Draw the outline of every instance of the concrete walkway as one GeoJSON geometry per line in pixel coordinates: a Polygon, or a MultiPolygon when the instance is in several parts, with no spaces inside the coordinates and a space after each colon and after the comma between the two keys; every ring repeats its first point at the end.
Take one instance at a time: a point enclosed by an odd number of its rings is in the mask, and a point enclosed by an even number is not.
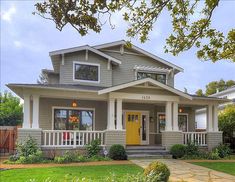
{"type": "Polygon", "coordinates": [[[144,168],[148,166],[149,163],[156,160],[164,163],[168,166],[171,172],[170,181],[175,182],[226,182],[235,182],[235,176],[234,176],[220,172],[214,170],[199,166],[184,162],[184,161],[177,160],[171,159],[139,159],[137,160],[132,160],[132,162],[144,168]]]}

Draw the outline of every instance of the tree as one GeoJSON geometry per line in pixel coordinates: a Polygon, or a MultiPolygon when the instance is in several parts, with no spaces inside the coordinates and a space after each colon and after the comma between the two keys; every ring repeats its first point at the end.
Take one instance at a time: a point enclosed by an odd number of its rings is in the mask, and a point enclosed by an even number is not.
{"type": "Polygon", "coordinates": [[[42,71],[40,75],[39,76],[38,80],[37,81],[38,84],[48,84],[48,78],[47,74],[42,71]]]}
{"type": "Polygon", "coordinates": [[[202,89],[200,89],[196,91],[196,95],[201,96],[203,96],[204,95],[202,89]]]}
{"type": "Polygon", "coordinates": [[[197,90],[196,93],[199,96],[206,95],[206,96],[214,94],[218,91],[220,92],[229,88],[235,85],[235,81],[233,80],[224,81],[222,78],[220,81],[213,81],[206,85],[206,90],[205,95],[202,90],[202,89],[197,90]]]}
{"type": "Polygon", "coordinates": [[[165,52],[169,52],[175,55],[188,50],[195,46],[198,49],[197,54],[198,58],[205,60],[210,60],[214,62],[223,59],[231,60],[235,63],[235,29],[232,29],[226,34],[211,27],[211,22],[212,16],[216,8],[218,7],[221,0],[206,0],[202,2],[198,0],[152,0],[148,1],[144,0],[73,0],[47,0],[49,1],[40,2],[35,4],[37,10],[32,14],[37,14],[46,19],[54,21],[56,28],[60,31],[68,24],[78,31],[79,34],[83,36],[88,34],[89,30],[99,33],[102,29],[102,26],[108,21],[112,28],[114,28],[111,22],[113,13],[119,12],[123,12],[123,19],[127,22],[129,26],[125,33],[131,38],[138,37],[141,42],[143,43],[148,40],[149,33],[153,30],[154,25],[162,13],[166,11],[170,14],[173,31],[166,40],[165,52]],[[196,15],[195,14],[200,12],[200,17],[194,21],[191,19],[195,19],[196,15]]]}
{"type": "Polygon", "coordinates": [[[0,93],[0,126],[14,126],[18,125],[22,123],[23,110],[23,106],[20,104],[20,100],[18,97],[14,97],[11,93],[7,92],[3,93],[0,93]]]}
{"type": "Polygon", "coordinates": [[[219,130],[222,131],[223,131],[224,140],[227,142],[231,143],[231,141],[233,141],[235,130],[235,105],[228,105],[226,108],[219,113],[218,122],[219,120],[219,130]]]}

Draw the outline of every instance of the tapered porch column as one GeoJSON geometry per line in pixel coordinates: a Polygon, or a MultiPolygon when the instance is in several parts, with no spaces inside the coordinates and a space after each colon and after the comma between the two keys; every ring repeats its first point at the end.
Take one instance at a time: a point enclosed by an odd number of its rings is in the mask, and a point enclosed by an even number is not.
{"type": "Polygon", "coordinates": [[[215,132],[219,131],[218,126],[218,105],[213,105],[213,119],[214,123],[213,124],[213,128],[215,132]]]}
{"type": "Polygon", "coordinates": [[[114,121],[115,113],[115,99],[111,98],[108,100],[108,115],[107,119],[108,117],[107,128],[109,130],[115,130],[115,125],[114,121]]]}
{"type": "Polygon", "coordinates": [[[32,128],[37,129],[39,128],[39,95],[33,95],[33,119],[32,128]]]}
{"type": "Polygon", "coordinates": [[[166,116],[166,120],[165,131],[172,131],[172,102],[166,102],[166,106],[165,110],[166,116]]]}
{"type": "Polygon", "coordinates": [[[122,99],[117,99],[117,103],[116,112],[117,122],[116,129],[118,130],[122,130],[123,129],[122,122],[122,99]]]}
{"type": "Polygon", "coordinates": [[[212,115],[213,117],[212,112],[212,105],[211,104],[207,106],[207,131],[209,132],[213,131],[213,120],[212,115]]]}
{"type": "Polygon", "coordinates": [[[173,104],[173,131],[179,131],[178,120],[178,104],[179,103],[175,102],[173,104]]]}
{"type": "Polygon", "coordinates": [[[28,94],[24,94],[24,102],[23,111],[24,109],[23,118],[23,128],[30,128],[30,95],[28,94]]]}

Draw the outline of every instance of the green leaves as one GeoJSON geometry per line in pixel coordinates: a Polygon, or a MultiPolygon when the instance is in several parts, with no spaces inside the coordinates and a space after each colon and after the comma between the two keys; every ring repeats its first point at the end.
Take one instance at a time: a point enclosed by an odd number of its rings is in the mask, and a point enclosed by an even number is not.
{"type": "Polygon", "coordinates": [[[91,30],[98,33],[102,30],[102,26],[108,21],[112,28],[111,19],[112,13],[123,10],[123,19],[127,22],[129,26],[126,31],[127,36],[131,38],[138,38],[142,44],[148,40],[149,40],[149,34],[153,29],[155,23],[163,11],[168,11],[171,16],[171,20],[173,31],[170,36],[166,39],[165,52],[169,52],[176,56],[180,53],[188,50],[195,46],[198,50],[196,54],[199,59],[215,62],[219,60],[226,59],[235,62],[235,29],[230,30],[226,36],[220,31],[211,28],[211,19],[214,12],[215,8],[219,6],[219,0],[207,0],[203,1],[195,0],[153,0],[149,1],[143,0],[121,0],[117,1],[113,0],[109,1],[97,0],[93,1],[89,0],[70,0],[66,1],[62,0],[49,0],[44,2],[35,4],[36,8],[36,12],[33,14],[37,14],[45,18],[54,21],[57,29],[62,30],[65,25],[69,24],[78,31],[79,34],[83,36],[87,35],[88,31],[91,30]],[[107,18],[102,24],[103,17],[107,18]]]}

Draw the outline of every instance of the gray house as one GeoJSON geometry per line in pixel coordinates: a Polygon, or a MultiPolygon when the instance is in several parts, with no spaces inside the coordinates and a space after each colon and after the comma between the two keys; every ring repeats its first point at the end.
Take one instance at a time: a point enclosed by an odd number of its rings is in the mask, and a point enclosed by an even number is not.
{"type": "Polygon", "coordinates": [[[109,147],[113,144],[121,144],[126,147],[133,146],[143,146],[147,147],[158,146],[167,149],[175,144],[185,144],[190,141],[194,141],[200,146],[206,147],[210,150],[222,141],[222,132],[218,131],[217,106],[228,101],[227,99],[208,97],[200,97],[188,94],[174,88],[174,79],[183,69],[140,48],[134,45],[130,48],[126,48],[126,41],[119,41],[95,46],[86,45],[72,48],[53,51],[49,53],[54,70],[42,70],[47,78],[47,83],[43,84],[8,84],[7,86],[20,97],[24,99],[24,113],[23,126],[18,132],[19,140],[23,140],[29,135],[34,136],[43,150],[52,148],[65,149],[72,149],[82,147],[97,138],[101,139],[101,145],[109,147]],[[195,110],[207,107],[207,132],[195,132],[195,110]]]}

